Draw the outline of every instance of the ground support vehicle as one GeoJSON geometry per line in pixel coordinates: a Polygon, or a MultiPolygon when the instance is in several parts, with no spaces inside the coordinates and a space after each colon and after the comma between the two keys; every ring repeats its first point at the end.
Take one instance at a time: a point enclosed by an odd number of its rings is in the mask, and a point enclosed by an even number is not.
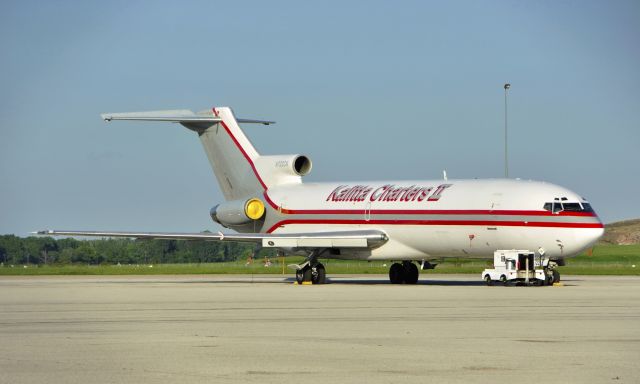
{"type": "Polygon", "coordinates": [[[488,285],[493,285],[494,282],[499,282],[505,285],[511,284],[540,285],[551,285],[556,282],[560,282],[560,276],[557,270],[555,269],[556,263],[552,262],[542,254],[535,255],[537,253],[526,250],[498,250],[494,252],[494,268],[484,270],[481,276],[488,285]]]}

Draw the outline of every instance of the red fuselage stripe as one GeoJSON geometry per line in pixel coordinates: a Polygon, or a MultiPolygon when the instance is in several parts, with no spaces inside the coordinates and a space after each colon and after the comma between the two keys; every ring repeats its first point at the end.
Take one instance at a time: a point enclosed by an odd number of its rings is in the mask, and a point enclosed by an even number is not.
{"type": "Polygon", "coordinates": [[[545,227],[578,228],[603,228],[603,223],[580,223],[558,222],[534,222],[512,221],[452,220],[371,220],[367,221],[362,219],[358,220],[326,219],[291,219],[281,221],[272,226],[266,233],[271,233],[281,226],[292,224],[333,224],[356,225],[419,225],[426,226],[447,225],[470,226],[489,226],[493,227],[506,226],[545,227]]]}

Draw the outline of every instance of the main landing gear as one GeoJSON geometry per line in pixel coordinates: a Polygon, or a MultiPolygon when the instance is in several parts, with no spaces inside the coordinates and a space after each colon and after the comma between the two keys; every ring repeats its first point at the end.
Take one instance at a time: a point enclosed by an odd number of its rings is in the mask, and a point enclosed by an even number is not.
{"type": "Polygon", "coordinates": [[[296,282],[299,284],[326,284],[326,272],[325,268],[323,264],[318,262],[317,257],[317,253],[314,252],[309,256],[305,262],[299,265],[295,265],[296,271],[296,282]]]}
{"type": "Polygon", "coordinates": [[[316,263],[313,268],[309,263],[303,263],[307,265],[296,271],[296,280],[298,284],[308,283],[315,284],[326,284],[326,271],[324,265],[320,263],[316,263]]]}
{"type": "Polygon", "coordinates": [[[401,263],[393,263],[390,268],[389,273],[389,279],[392,284],[416,284],[418,280],[419,275],[419,271],[417,266],[411,261],[404,261],[401,263]]]}

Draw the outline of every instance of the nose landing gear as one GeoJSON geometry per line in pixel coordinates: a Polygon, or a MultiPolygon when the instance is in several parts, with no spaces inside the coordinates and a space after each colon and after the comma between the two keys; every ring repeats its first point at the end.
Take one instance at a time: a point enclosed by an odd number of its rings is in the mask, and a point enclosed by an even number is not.
{"type": "Polygon", "coordinates": [[[547,268],[545,268],[545,273],[547,277],[547,282],[546,280],[547,285],[553,285],[554,283],[558,283],[561,281],[561,277],[559,271],[557,270],[558,264],[558,263],[554,261],[550,261],[547,268]]]}

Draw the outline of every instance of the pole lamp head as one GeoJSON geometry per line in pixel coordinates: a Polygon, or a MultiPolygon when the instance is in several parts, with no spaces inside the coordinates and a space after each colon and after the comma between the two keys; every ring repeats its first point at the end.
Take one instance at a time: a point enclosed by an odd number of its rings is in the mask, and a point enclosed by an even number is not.
{"type": "Polygon", "coordinates": [[[504,84],[504,89],[507,90],[510,88],[511,84],[507,83],[504,84]]]}

